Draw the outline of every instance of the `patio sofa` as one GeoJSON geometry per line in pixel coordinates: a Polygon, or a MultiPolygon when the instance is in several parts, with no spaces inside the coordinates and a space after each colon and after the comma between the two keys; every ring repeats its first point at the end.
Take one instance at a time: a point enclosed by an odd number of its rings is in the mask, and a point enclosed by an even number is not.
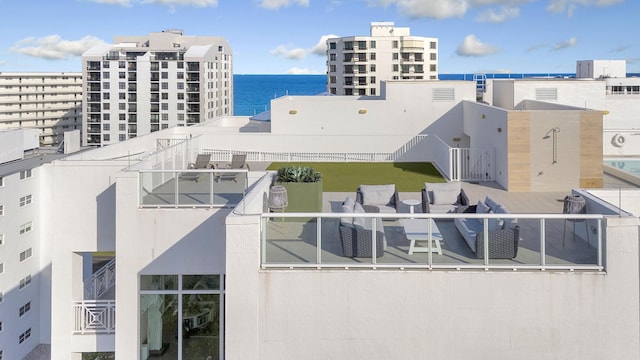
{"type": "Polygon", "coordinates": [[[376,226],[376,257],[381,257],[384,253],[386,241],[384,233],[384,227],[381,218],[369,218],[357,217],[357,213],[365,213],[365,209],[361,204],[354,201],[351,197],[347,197],[345,201],[341,204],[340,212],[349,215],[340,218],[339,229],[344,255],[348,257],[372,257],[372,244],[373,230],[372,232],[373,222],[376,226]]]}
{"type": "MultiPolygon", "coordinates": [[[[489,259],[511,259],[517,257],[519,237],[519,227],[517,223],[517,219],[509,218],[503,219],[489,219],[488,223],[489,259]]],[[[484,258],[484,219],[470,218],[455,218],[454,224],[476,256],[476,258],[484,258]]],[[[491,197],[487,196],[484,201],[480,201],[475,205],[466,208],[465,213],[488,214],[488,213],[503,214],[509,214],[508,210],[502,205],[496,202],[491,197]]]]}
{"type": "Polygon", "coordinates": [[[454,213],[458,211],[459,207],[469,205],[469,198],[461,187],[461,183],[457,181],[453,182],[441,183],[430,183],[426,182],[424,187],[421,191],[422,209],[424,213],[454,213]]]}
{"type": "MultiPolygon", "coordinates": [[[[398,213],[399,199],[399,195],[394,184],[388,184],[384,185],[360,185],[356,191],[356,202],[362,205],[366,212],[374,212],[392,214],[398,213]]],[[[394,219],[386,219],[390,221],[394,219]]]]}

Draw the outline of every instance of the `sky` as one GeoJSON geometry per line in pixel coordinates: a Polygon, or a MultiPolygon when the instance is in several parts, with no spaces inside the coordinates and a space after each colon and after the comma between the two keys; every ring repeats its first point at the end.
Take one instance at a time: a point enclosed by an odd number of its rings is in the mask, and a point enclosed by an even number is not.
{"type": "Polygon", "coordinates": [[[169,29],[181,29],[185,35],[202,36],[221,36],[227,39],[233,51],[235,74],[324,74],[326,70],[326,37],[368,36],[371,22],[394,22],[396,27],[409,27],[412,35],[439,38],[439,73],[574,73],[577,60],[627,59],[627,72],[640,72],[640,38],[634,29],[640,13],[640,1],[636,0],[19,0],[0,0],[0,11],[2,15],[0,43],[0,72],[58,71],[81,72],[81,54],[93,45],[113,42],[113,36],[142,36],[169,29]]]}

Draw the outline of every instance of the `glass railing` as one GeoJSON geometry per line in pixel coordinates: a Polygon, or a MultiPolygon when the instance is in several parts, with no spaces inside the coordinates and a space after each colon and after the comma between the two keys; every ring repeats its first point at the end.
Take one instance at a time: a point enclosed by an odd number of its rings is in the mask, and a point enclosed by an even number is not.
{"type": "Polygon", "coordinates": [[[139,170],[139,203],[141,207],[151,207],[155,208],[162,207],[234,207],[243,199],[246,192],[248,181],[248,170],[200,169],[191,170],[139,170]]]}
{"type": "Polygon", "coordinates": [[[465,270],[469,269],[524,270],[554,270],[569,271],[580,270],[603,271],[603,260],[602,215],[526,214],[439,214],[307,213],[262,213],[261,250],[263,268],[386,268],[405,269],[416,268],[465,270]]]}

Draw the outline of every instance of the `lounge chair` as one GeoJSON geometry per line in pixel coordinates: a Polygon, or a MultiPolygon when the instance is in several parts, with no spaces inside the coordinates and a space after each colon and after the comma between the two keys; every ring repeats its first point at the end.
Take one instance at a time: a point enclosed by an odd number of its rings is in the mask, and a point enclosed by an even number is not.
{"type": "MultiPolygon", "coordinates": [[[[212,169],[214,165],[210,164],[211,154],[198,154],[195,162],[189,163],[187,169],[191,170],[200,169],[212,169]]],[[[182,174],[180,178],[183,180],[193,180],[197,182],[200,174],[200,172],[190,172],[182,174]]]]}
{"type": "MultiPolygon", "coordinates": [[[[250,170],[249,166],[246,162],[246,154],[234,154],[232,156],[231,163],[227,165],[228,166],[223,168],[217,167],[220,169],[227,169],[232,170],[245,169],[250,170]]],[[[232,172],[234,173],[218,173],[216,177],[216,181],[225,180],[230,180],[237,181],[237,177],[238,173],[232,172]]]]}

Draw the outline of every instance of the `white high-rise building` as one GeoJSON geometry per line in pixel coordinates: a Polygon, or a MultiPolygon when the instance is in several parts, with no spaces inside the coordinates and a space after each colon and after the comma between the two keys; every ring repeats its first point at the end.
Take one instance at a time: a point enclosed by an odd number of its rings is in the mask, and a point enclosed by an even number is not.
{"type": "Polygon", "coordinates": [[[393,22],[371,22],[370,36],[355,36],[327,39],[327,91],[336,95],[368,95],[373,96],[380,95],[380,81],[389,80],[403,80],[438,79],[438,38],[411,36],[409,28],[395,27],[393,22]]]}
{"type": "Polygon", "coordinates": [[[209,36],[184,36],[182,30],[168,30],[161,32],[154,32],[146,36],[116,36],[113,45],[98,45],[85,52],[82,57],[84,86],[82,95],[86,101],[83,107],[83,145],[98,146],[106,145],[170,127],[196,124],[211,118],[233,114],[233,86],[232,51],[225,38],[209,36]]]}
{"type": "Polygon", "coordinates": [[[63,139],[63,132],[79,129],[82,125],[82,73],[50,72],[1,72],[0,77],[0,129],[34,128],[39,129],[39,140],[42,145],[58,145],[63,139]]]}

